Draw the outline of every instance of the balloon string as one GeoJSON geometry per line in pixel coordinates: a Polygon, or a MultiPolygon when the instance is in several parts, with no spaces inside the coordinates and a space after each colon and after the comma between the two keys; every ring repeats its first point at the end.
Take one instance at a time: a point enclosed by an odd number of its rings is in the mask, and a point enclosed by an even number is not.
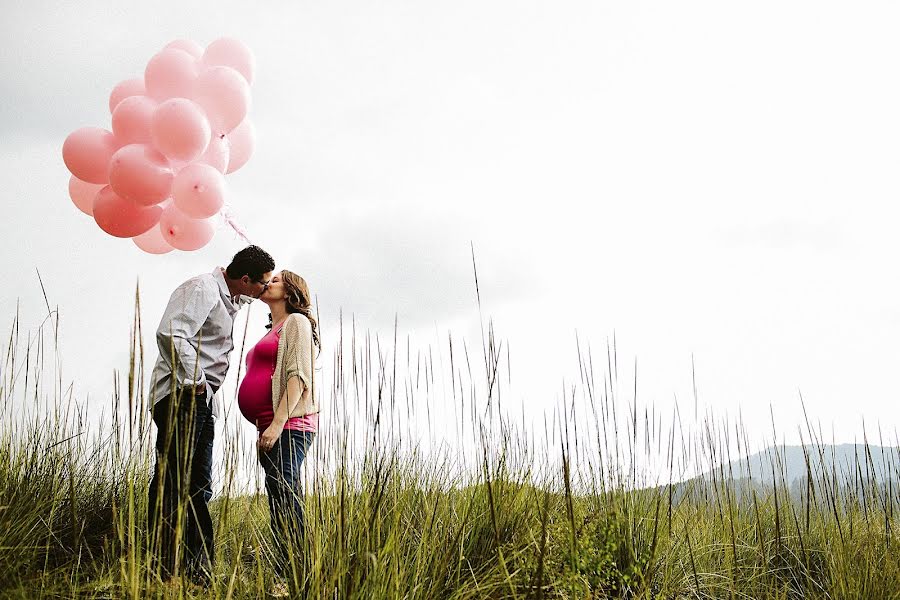
{"type": "Polygon", "coordinates": [[[222,208],[221,213],[225,223],[233,229],[236,234],[248,244],[252,244],[245,229],[237,220],[234,216],[229,207],[226,206],[222,208]]]}

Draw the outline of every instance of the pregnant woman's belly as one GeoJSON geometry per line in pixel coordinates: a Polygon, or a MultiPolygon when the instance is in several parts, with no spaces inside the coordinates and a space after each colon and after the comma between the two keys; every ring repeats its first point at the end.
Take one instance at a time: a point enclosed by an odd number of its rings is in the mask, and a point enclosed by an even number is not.
{"type": "MultiPolygon", "coordinates": [[[[238,398],[239,409],[245,418],[256,426],[258,430],[262,431],[270,425],[274,418],[272,399],[272,387],[271,376],[265,377],[253,377],[249,375],[243,381],[240,388],[238,398]]],[[[301,417],[290,418],[285,424],[284,429],[314,432],[318,431],[318,414],[312,414],[301,417]]]]}
{"type": "Polygon", "coordinates": [[[259,430],[263,430],[272,422],[274,415],[272,400],[272,382],[271,373],[257,371],[255,373],[251,371],[244,378],[239,389],[238,400],[239,409],[245,418],[256,426],[259,430]]]}

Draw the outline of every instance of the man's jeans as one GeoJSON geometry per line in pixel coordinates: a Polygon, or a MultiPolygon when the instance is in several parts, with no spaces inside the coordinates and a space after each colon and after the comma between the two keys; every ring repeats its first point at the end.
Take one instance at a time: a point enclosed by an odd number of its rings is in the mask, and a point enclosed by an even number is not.
{"type": "Polygon", "coordinates": [[[288,576],[291,572],[290,565],[291,559],[303,558],[297,554],[305,553],[305,518],[300,481],[301,467],[310,446],[316,433],[285,429],[270,451],[259,451],[259,461],[265,473],[265,484],[268,496],[271,528],[274,540],[275,554],[275,572],[282,576],[288,576]]]}
{"type": "Polygon", "coordinates": [[[149,518],[151,551],[158,556],[158,565],[164,578],[176,575],[180,569],[176,569],[177,563],[186,564],[188,576],[204,579],[210,575],[214,553],[213,542],[213,526],[208,507],[211,496],[211,468],[214,433],[214,419],[204,397],[194,399],[189,389],[180,394],[171,395],[157,402],[153,408],[153,419],[158,429],[156,444],[156,466],[149,490],[149,518]],[[183,542],[184,553],[179,552],[179,541],[183,542]]]}

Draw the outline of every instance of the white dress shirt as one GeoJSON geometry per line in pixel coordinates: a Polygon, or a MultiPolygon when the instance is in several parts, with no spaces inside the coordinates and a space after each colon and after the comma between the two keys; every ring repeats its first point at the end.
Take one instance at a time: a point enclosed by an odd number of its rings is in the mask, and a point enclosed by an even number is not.
{"type": "Polygon", "coordinates": [[[156,338],[160,354],[153,371],[150,387],[151,406],[172,393],[173,386],[205,388],[207,400],[214,415],[218,415],[218,404],[214,399],[213,390],[218,390],[224,382],[229,366],[229,356],[234,347],[233,330],[234,319],[240,307],[253,301],[247,296],[231,296],[224,277],[224,269],[218,267],[212,273],[199,275],[184,282],[172,293],[156,333],[156,338]]]}

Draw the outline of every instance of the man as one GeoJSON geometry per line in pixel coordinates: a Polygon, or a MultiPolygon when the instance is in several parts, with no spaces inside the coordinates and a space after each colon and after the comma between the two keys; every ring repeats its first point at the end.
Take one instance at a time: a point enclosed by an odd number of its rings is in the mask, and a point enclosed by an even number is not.
{"type": "Polygon", "coordinates": [[[211,495],[211,468],[215,417],[218,413],[214,395],[224,381],[229,367],[229,356],[234,346],[232,336],[234,319],[239,309],[264,293],[274,268],[274,261],[268,253],[256,246],[250,246],[238,252],[226,269],[216,268],[212,273],[196,276],[183,283],[172,294],[156,333],[160,353],[151,378],[150,396],[154,421],[157,427],[156,465],[149,491],[149,517],[151,549],[156,556],[163,580],[178,575],[182,564],[188,577],[200,584],[207,584],[212,571],[213,545],[213,528],[208,506],[211,495]],[[184,552],[179,552],[179,539],[184,552]]]}

